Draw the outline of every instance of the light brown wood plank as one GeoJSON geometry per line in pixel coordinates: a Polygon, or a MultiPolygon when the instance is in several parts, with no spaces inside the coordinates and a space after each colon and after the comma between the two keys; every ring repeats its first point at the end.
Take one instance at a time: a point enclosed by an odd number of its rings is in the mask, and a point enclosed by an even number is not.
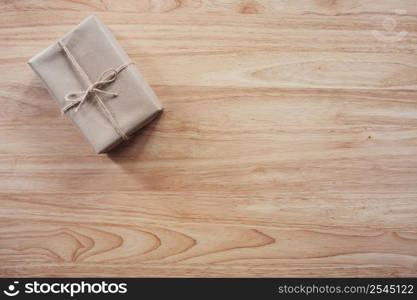
{"type": "Polygon", "coordinates": [[[207,1],[78,1],[0,1],[0,276],[195,276],[199,277],[278,276],[417,276],[417,7],[414,0],[390,1],[348,0],[286,1],[259,0],[207,1]],[[69,121],[60,118],[58,109],[41,82],[25,63],[28,58],[45,48],[89,14],[97,14],[110,28],[149,82],[165,107],[165,113],[126,144],[105,155],[95,155],[69,121]]]}

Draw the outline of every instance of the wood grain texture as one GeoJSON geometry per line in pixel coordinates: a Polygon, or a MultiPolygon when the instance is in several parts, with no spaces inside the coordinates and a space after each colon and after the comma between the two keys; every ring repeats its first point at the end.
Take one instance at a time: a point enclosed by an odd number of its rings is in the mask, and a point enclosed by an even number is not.
{"type": "Polygon", "coordinates": [[[0,276],[7,276],[312,276],[417,276],[417,4],[415,0],[384,1],[358,0],[275,1],[247,0],[51,1],[0,1],[0,276]],[[107,24],[150,83],[166,109],[163,115],[130,141],[107,155],[95,155],[68,121],[60,118],[57,106],[40,81],[24,62],[49,45],[90,14],[96,14],[107,24]]]}

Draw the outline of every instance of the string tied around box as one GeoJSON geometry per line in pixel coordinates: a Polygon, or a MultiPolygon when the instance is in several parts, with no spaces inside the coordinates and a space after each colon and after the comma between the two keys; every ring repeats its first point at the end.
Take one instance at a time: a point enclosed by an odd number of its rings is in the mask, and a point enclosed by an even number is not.
{"type": "Polygon", "coordinates": [[[102,73],[100,77],[94,82],[91,81],[86,73],[82,68],[66,46],[59,40],[58,44],[63,50],[73,66],[78,73],[83,79],[87,87],[84,91],[69,92],[65,96],[65,102],[67,103],[61,110],[62,114],[64,114],[73,108],[76,113],[84,103],[93,96],[93,97],[102,111],[108,119],[117,133],[123,140],[127,140],[128,136],[123,131],[115,118],[99,96],[101,94],[113,97],[117,97],[118,93],[106,91],[104,88],[115,81],[121,72],[134,63],[130,62],[122,65],[117,68],[110,68],[102,73]]]}

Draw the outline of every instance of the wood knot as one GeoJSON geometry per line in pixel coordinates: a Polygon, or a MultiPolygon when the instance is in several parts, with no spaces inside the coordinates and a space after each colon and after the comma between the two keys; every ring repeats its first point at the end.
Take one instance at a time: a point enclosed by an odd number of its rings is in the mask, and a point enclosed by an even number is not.
{"type": "Polygon", "coordinates": [[[239,6],[239,10],[238,8],[239,13],[244,14],[256,14],[260,13],[264,10],[264,6],[261,4],[255,1],[242,1],[239,6]]]}

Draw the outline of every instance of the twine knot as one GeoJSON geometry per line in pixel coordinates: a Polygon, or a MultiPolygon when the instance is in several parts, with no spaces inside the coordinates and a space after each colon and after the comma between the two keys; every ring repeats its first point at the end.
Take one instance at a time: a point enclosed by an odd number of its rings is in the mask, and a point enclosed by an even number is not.
{"type": "Polygon", "coordinates": [[[62,108],[62,113],[66,113],[69,110],[75,107],[75,112],[77,112],[84,102],[88,99],[91,94],[95,93],[99,93],[107,95],[114,97],[118,97],[118,94],[113,92],[109,92],[102,89],[116,80],[119,73],[132,63],[128,63],[119,67],[118,69],[111,68],[102,73],[96,82],[91,84],[85,91],[71,92],[65,96],[65,101],[69,103],[62,108]]]}
{"type": "Polygon", "coordinates": [[[95,83],[91,82],[88,76],[72,54],[70,50],[66,47],[62,41],[58,41],[58,45],[64,52],[74,68],[83,79],[88,88],[84,91],[76,92],[71,92],[66,95],[64,100],[64,102],[69,103],[61,109],[62,115],[70,109],[75,107],[75,111],[78,111],[82,104],[88,99],[90,95],[94,95],[94,100],[97,102],[98,106],[108,119],[117,134],[124,140],[128,140],[128,136],[126,134],[120,127],[117,121],[111,112],[106,106],[98,94],[105,94],[110,95],[113,97],[117,97],[118,93],[108,92],[103,90],[105,87],[115,81],[120,72],[127,68],[130,65],[135,63],[129,62],[116,69],[112,68],[105,71],[98,79],[95,83]]]}

